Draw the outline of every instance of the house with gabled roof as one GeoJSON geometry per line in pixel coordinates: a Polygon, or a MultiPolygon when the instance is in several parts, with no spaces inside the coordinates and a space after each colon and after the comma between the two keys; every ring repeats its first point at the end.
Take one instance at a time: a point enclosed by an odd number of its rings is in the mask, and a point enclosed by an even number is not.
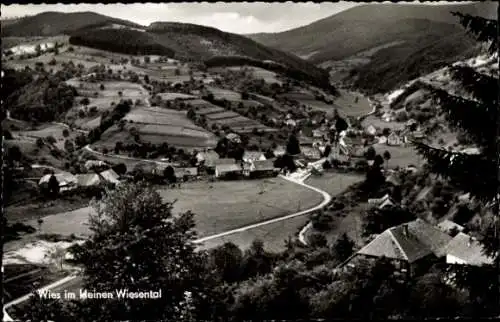
{"type": "Polygon", "coordinates": [[[494,262],[492,257],[486,256],[483,252],[483,247],[481,243],[476,239],[462,232],[460,232],[449,242],[445,249],[446,255],[446,263],[450,264],[469,265],[477,266],[488,265],[492,265],[494,262]]]}
{"type": "Polygon", "coordinates": [[[398,146],[402,144],[402,141],[399,135],[394,132],[392,132],[387,138],[387,145],[392,146],[398,146]]]}
{"type": "Polygon", "coordinates": [[[234,163],[234,162],[231,164],[220,164],[215,166],[215,177],[218,178],[236,178],[241,175],[242,175],[243,169],[240,164],[234,163]]]}
{"type": "Polygon", "coordinates": [[[260,160],[254,161],[248,164],[248,166],[245,166],[245,173],[246,175],[254,178],[257,177],[267,177],[276,175],[279,171],[279,169],[274,166],[274,159],[269,159],[265,160],[260,160]]]}
{"type": "Polygon", "coordinates": [[[59,184],[59,191],[62,192],[71,190],[77,187],[77,177],[74,175],[68,172],[59,172],[61,173],[51,174],[47,174],[42,177],[39,181],[39,186],[44,187],[48,186],[48,183],[52,175],[56,178],[59,184]]]}
{"type": "Polygon", "coordinates": [[[377,236],[369,243],[343,263],[338,267],[350,267],[355,266],[356,261],[363,260],[371,260],[379,258],[386,258],[390,260],[400,272],[412,276],[426,270],[429,267],[438,259],[445,257],[446,253],[445,249],[452,238],[444,232],[421,219],[416,220],[397,226],[389,228],[377,236]]]}

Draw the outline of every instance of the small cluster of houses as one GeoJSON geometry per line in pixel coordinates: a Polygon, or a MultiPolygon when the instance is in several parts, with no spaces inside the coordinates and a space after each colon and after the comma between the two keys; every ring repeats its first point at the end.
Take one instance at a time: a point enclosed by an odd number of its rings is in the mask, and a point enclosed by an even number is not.
{"type": "Polygon", "coordinates": [[[379,144],[386,144],[390,146],[399,146],[408,143],[413,140],[419,140],[424,138],[424,134],[418,124],[414,119],[411,119],[406,122],[404,129],[392,130],[388,135],[384,135],[382,129],[376,127],[372,124],[368,125],[365,129],[365,133],[377,137],[377,139],[379,144]]]}
{"type": "Polygon", "coordinates": [[[199,165],[203,165],[204,168],[214,173],[216,178],[224,179],[227,178],[235,178],[243,176],[248,177],[254,177],[271,176],[276,175],[280,170],[274,166],[274,159],[267,159],[263,152],[249,151],[245,151],[241,163],[232,158],[220,158],[216,152],[212,150],[207,150],[196,155],[196,159],[199,165]]]}
{"type": "Polygon", "coordinates": [[[120,177],[113,169],[109,169],[104,171],[91,173],[79,174],[74,175],[68,172],[62,172],[51,174],[47,174],[42,177],[39,181],[39,185],[42,189],[47,186],[52,175],[56,178],[59,185],[59,191],[62,192],[69,191],[79,187],[87,187],[98,186],[102,184],[112,184],[116,185],[120,184],[120,177]]]}
{"type": "Polygon", "coordinates": [[[464,228],[448,220],[442,222],[435,227],[421,219],[417,219],[413,221],[389,228],[377,236],[369,243],[337,267],[339,269],[346,269],[354,267],[362,262],[383,258],[389,259],[395,266],[399,273],[408,276],[413,276],[426,270],[435,263],[440,262],[451,264],[472,265],[477,266],[493,264],[493,259],[483,254],[483,248],[480,242],[475,238],[462,232],[464,228]],[[451,231],[459,231],[455,236],[451,231]]]}

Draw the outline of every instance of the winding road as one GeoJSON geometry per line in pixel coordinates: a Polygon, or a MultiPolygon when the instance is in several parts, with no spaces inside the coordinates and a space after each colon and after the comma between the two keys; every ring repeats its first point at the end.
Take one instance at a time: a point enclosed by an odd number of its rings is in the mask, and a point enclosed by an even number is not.
{"type": "MultiPolygon", "coordinates": [[[[322,190],[304,183],[301,179],[294,179],[280,174],[281,178],[296,184],[300,185],[317,192],[323,196],[323,201],[319,204],[311,208],[291,214],[257,223],[231,230],[197,239],[193,242],[196,244],[200,244],[218,238],[250,230],[256,228],[287,220],[312,213],[313,212],[321,209],[331,202],[332,198],[328,193],[322,190]]],[[[54,282],[39,289],[40,290],[53,290],[57,288],[64,290],[64,287],[70,284],[74,286],[80,284],[81,280],[81,276],[74,274],[54,282]]],[[[14,321],[11,319],[5,319],[8,315],[5,310],[10,307],[17,305],[29,299],[32,293],[30,293],[12,301],[4,305],[3,310],[4,312],[4,321],[14,321]]],[[[87,150],[97,153],[97,151],[93,151],[90,147],[86,146],[87,150]]],[[[302,239],[301,242],[305,243],[302,239]]]]}

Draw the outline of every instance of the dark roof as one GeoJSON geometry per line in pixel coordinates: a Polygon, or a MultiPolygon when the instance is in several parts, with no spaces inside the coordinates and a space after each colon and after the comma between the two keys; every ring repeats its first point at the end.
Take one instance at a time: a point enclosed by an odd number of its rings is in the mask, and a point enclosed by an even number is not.
{"type": "Polygon", "coordinates": [[[358,252],[360,254],[378,257],[384,257],[402,260],[412,263],[428,255],[433,254],[440,258],[445,254],[444,249],[451,239],[451,237],[433,226],[418,218],[417,220],[398,226],[390,228],[386,230],[358,252]],[[408,234],[405,231],[405,224],[407,228],[408,234]]]}

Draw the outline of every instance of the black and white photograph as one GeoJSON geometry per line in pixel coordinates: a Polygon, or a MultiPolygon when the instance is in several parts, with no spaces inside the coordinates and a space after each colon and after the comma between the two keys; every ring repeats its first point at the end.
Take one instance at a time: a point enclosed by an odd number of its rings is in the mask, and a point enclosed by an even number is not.
{"type": "Polygon", "coordinates": [[[1,4],[2,95],[2,321],[179,321],[280,321],[476,319],[500,319],[500,156],[499,3],[494,1],[334,2],[286,2],[83,3],[1,4]]]}

